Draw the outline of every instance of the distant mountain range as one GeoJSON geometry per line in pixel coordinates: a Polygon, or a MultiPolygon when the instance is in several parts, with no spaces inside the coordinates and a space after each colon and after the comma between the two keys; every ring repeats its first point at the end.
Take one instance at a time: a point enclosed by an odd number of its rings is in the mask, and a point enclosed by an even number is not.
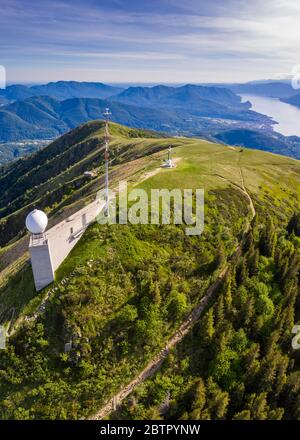
{"type": "Polygon", "coordinates": [[[206,114],[211,116],[212,112],[215,114],[222,113],[228,114],[228,108],[238,109],[238,111],[242,110],[249,109],[250,105],[246,103],[241,103],[241,98],[230,90],[225,88],[200,86],[188,84],[181,87],[153,86],[155,87],[130,87],[111,99],[124,103],[136,105],[164,107],[181,108],[185,106],[188,111],[192,110],[200,111],[202,115],[206,114]]]}
{"type": "Polygon", "coordinates": [[[288,137],[276,132],[265,132],[246,129],[240,129],[234,130],[230,130],[224,131],[215,135],[215,139],[221,141],[226,144],[231,145],[247,147],[284,155],[300,159],[300,138],[296,136],[288,136],[288,137]]]}
{"type": "Polygon", "coordinates": [[[109,106],[112,113],[112,120],[139,128],[144,127],[162,131],[167,123],[174,127],[180,124],[180,120],[175,114],[149,108],[126,105],[116,102],[110,102],[105,100],[88,98],[76,98],[60,101],[48,96],[38,96],[19,101],[4,107],[0,111],[0,138],[6,141],[35,138],[42,139],[56,137],[65,132],[85,122],[101,118],[106,107],[109,106]]]}
{"type": "Polygon", "coordinates": [[[93,82],[60,81],[56,82],[52,82],[44,85],[36,85],[28,87],[24,85],[10,85],[5,89],[0,91],[0,98],[6,102],[9,102],[17,100],[23,100],[30,97],[35,96],[48,95],[54,98],[61,100],[72,98],[79,98],[83,97],[88,98],[95,98],[104,99],[119,93],[122,89],[117,87],[113,87],[105,84],[93,82]]]}
{"type": "Polygon", "coordinates": [[[211,85],[188,85],[177,87],[161,85],[150,87],[131,87],[124,89],[99,83],[67,81],[60,81],[43,85],[28,86],[22,85],[12,85],[0,91],[0,142],[12,143],[0,147],[0,164],[31,151],[34,146],[20,148],[13,143],[23,141],[53,139],[73,128],[88,121],[102,118],[105,107],[110,106],[113,121],[132,127],[150,129],[175,135],[196,136],[220,140],[224,142],[258,148],[298,157],[299,142],[297,138],[287,138],[272,131],[273,121],[268,117],[250,110],[250,102],[242,102],[238,93],[252,94],[275,97],[299,106],[300,96],[287,81],[266,81],[243,84],[211,85]]]}
{"type": "Polygon", "coordinates": [[[297,90],[292,87],[291,82],[272,81],[270,82],[253,83],[237,84],[229,85],[228,88],[232,91],[238,94],[250,94],[254,95],[271,97],[280,98],[287,98],[297,94],[297,90]]]}
{"type": "MultiPolygon", "coordinates": [[[[112,113],[112,117],[114,121],[139,128],[143,127],[161,131],[174,132],[179,129],[191,134],[197,129],[202,130],[201,121],[196,117],[223,118],[234,120],[258,120],[257,114],[249,110],[249,103],[241,103],[241,99],[231,91],[223,88],[187,85],[179,88],[160,86],[151,88],[145,87],[132,87],[105,100],[93,98],[72,98],[64,100],[60,100],[52,96],[34,96],[21,100],[17,100],[0,108],[0,141],[15,141],[23,139],[38,139],[53,138],[84,122],[95,119],[101,118],[105,107],[110,106],[112,113]],[[192,120],[186,120],[192,116],[192,120]]],[[[51,90],[58,94],[53,84],[44,86],[43,90],[51,90]]],[[[13,91],[7,91],[6,97],[11,96],[13,91]]],[[[77,89],[72,82],[71,90],[77,89]]],[[[66,93],[67,87],[64,83],[64,90],[66,93]]],[[[18,93],[24,93],[19,88],[18,93]]],[[[61,89],[60,82],[57,89],[61,89]]],[[[41,90],[42,86],[37,90],[41,90]]]]}
{"type": "Polygon", "coordinates": [[[287,98],[283,98],[281,99],[282,101],[297,107],[300,108],[300,95],[298,92],[298,94],[287,98]]]}

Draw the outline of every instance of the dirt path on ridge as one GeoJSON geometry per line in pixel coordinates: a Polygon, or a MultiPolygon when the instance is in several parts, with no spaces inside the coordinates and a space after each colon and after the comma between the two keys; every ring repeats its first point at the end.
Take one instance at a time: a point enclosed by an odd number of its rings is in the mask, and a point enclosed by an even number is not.
{"type": "MultiPolygon", "coordinates": [[[[173,347],[182,340],[191,329],[202,313],[209,300],[210,300],[221,284],[229,270],[229,264],[227,264],[220,273],[217,279],[207,290],[205,295],[184,321],[179,328],[165,344],[163,348],[147,365],[139,374],[138,376],[111,398],[104,405],[96,414],[88,418],[90,420],[100,420],[107,416],[118,407],[116,406],[121,403],[127,396],[131,394],[133,390],[151,376],[159,369],[173,347]]],[[[251,219],[248,221],[244,230],[244,236],[250,230],[251,222],[256,214],[255,208],[252,199],[245,186],[245,184],[242,169],[239,162],[239,167],[241,179],[241,186],[231,181],[220,175],[215,174],[216,176],[225,180],[236,187],[247,197],[251,214],[251,219]]],[[[237,247],[234,254],[239,254],[242,248],[241,243],[237,247]]]]}

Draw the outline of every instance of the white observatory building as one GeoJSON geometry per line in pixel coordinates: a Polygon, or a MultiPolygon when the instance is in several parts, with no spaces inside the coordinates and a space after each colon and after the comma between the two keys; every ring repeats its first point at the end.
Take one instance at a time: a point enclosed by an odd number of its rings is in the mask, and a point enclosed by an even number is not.
{"type": "Polygon", "coordinates": [[[46,231],[48,220],[47,216],[43,211],[35,209],[27,215],[25,223],[30,234],[29,251],[36,290],[39,291],[54,281],[56,270],[67,256],[79,240],[87,228],[97,217],[104,205],[99,199],[94,201],[69,217],[46,231]]]}
{"type": "Polygon", "coordinates": [[[48,224],[48,219],[46,214],[42,211],[35,209],[27,216],[26,221],[26,226],[27,228],[32,234],[37,235],[42,235],[45,231],[48,224]]]}
{"type": "Polygon", "coordinates": [[[45,286],[51,283],[54,279],[54,271],[51,257],[51,253],[48,241],[45,235],[45,231],[48,224],[48,219],[46,214],[42,211],[35,209],[27,215],[25,224],[31,234],[30,238],[29,249],[32,267],[36,290],[40,290],[45,286]]]}

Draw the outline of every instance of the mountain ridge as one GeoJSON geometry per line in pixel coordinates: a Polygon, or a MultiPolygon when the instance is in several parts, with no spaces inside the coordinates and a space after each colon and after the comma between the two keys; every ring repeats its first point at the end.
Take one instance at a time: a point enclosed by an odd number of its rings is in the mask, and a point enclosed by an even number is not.
{"type": "Polygon", "coordinates": [[[50,228],[57,221],[64,219],[95,198],[96,191],[104,186],[104,121],[96,121],[80,126],[29,158],[20,160],[0,169],[0,184],[5,186],[5,194],[1,194],[0,225],[2,242],[0,268],[0,322],[15,330],[9,340],[9,348],[0,356],[0,417],[6,419],[87,419],[139,375],[188,319],[193,310],[205,300],[205,293],[228,265],[229,270],[192,330],[168,357],[156,375],[145,382],[143,391],[138,390],[110,417],[135,418],[194,419],[255,418],[262,419],[297,418],[299,398],[299,360],[290,347],[291,329],[299,314],[296,307],[299,284],[299,222],[293,213],[299,208],[300,190],[300,161],[260,151],[230,147],[197,139],[160,137],[159,133],[147,132],[110,123],[110,185],[112,189],[121,180],[127,180],[129,189],[142,188],[148,193],[153,188],[203,188],[205,192],[205,228],[201,236],[185,236],[185,225],[108,225],[92,224],[58,270],[54,284],[37,294],[34,289],[31,269],[26,252],[27,238],[23,231],[26,214],[34,207],[47,210],[50,228]],[[176,165],[172,170],[160,167],[170,144],[176,165]],[[242,193],[243,186],[253,201],[256,218],[248,229],[252,217],[247,195],[242,193]],[[160,408],[167,398],[175,402],[162,414],[160,408]],[[96,176],[86,180],[82,173],[92,169],[96,176]],[[200,405],[199,388],[205,391],[205,403],[200,405]],[[247,228],[249,233],[241,243],[242,234],[247,228]],[[237,259],[233,257],[239,245],[241,250],[237,259]],[[7,243],[9,229],[15,233],[7,243]],[[7,262],[3,276],[3,261],[7,262]]]}
{"type": "Polygon", "coordinates": [[[29,86],[19,84],[15,85],[8,85],[6,89],[0,90],[0,97],[4,98],[10,101],[21,100],[34,96],[49,95],[60,100],[78,97],[87,97],[103,99],[118,93],[122,90],[121,88],[107,85],[102,83],[96,82],[61,81],[51,82],[46,84],[29,86]]]}

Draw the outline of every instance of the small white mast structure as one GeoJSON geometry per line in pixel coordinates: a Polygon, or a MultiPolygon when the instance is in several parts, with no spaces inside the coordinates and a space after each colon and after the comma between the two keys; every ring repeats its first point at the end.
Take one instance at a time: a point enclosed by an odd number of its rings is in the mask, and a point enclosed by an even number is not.
{"type": "Polygon", "coordinates": [[[105,214],[108,218],[109,214],[109,181],[108,177],[109,157],[109,118],[111,114],[111,113],[108,108],[106,108],[104,113],[103,114],[105,118],[105,156],[104,154],[105,162],[105,183],[106,197],[105,214]]]}
{"type": "Polygon", "coordinates": [[[165,162],[165,165],[163,165],[167,168],[173,168],[174,166],[174,165],[171,155],[172,150],[171,145],[170,145],[168,149],[168,158],[165,162]]]}

